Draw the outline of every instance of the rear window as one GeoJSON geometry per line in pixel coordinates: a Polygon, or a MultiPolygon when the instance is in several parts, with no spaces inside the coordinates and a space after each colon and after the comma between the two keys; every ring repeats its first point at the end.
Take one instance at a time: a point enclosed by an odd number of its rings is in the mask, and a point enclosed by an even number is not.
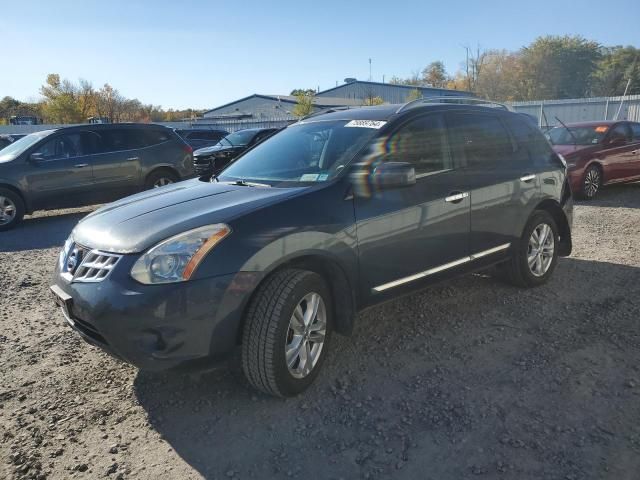
{"type": "Polygon", "coordinates": [[[189,139],[209,140],[213,141],[221,139],[225,135],[221,132],[202,130],[204,131],[199,131],[193,132],[189,135],[189,139]]]}
{"type": "Polygon", "coordinates": [[[102,152],[113,152],[141,148],[147,145],[142,130],[124,129],[97,130],[96,133],[101,138],[102,152]]]}

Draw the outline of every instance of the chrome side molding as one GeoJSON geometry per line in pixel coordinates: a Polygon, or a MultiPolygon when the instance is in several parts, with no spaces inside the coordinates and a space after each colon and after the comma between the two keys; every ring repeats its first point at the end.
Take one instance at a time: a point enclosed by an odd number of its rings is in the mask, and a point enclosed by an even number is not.
{"type": "Polygon", "coordinates": [[[420,279],[440,272],[469,262],[507,249],[510,247],[511,243],[506,243],[487,250],[482,251],[436,267],[381,285],[377,286],[372,289],[373,293],[379,293],[394,287],[420,279]]]}

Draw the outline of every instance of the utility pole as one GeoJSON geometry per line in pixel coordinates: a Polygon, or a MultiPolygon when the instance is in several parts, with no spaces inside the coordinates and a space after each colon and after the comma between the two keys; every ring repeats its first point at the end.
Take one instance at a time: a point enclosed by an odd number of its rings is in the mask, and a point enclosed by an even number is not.
{"type": "Polygon", "coordinates": [[[631,82],[631,78],[629,78],[627,83],[621,100],[620,105],[616,113],[614,120],[618,120],[620,114],[623,106],[624,100],[626,96],[631,82]]]}

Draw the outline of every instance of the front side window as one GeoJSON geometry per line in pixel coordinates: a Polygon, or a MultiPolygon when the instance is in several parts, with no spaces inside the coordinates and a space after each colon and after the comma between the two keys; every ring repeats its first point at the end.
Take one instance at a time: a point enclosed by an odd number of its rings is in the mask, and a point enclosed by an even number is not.
{"type": "Polygon", "coordinates": [[[36,149],[34,153],[40,154],[45,161],[49,161],[63,159],[72,158],[90,154],[89,148],[87,134],[79,133],[75,133],[60,135],[53,138],[36,149]]]}
{"type": "Polygon", "coordinates": [[[390,152],[385,156],[385,161],[402,162],[412,163],[417,176],[435,173],[451,169],[452,163],[447,141],[444,117],[438,113],[424,116],[411,120],[390,136],[386,143],[386,151],[390,152]]]}
{"type": "Polygon", "coordinates": [[[52,133],[52,130],[30,134],[17,140],[4,148],[0,152],[0,163],[12,161],[25,151],[52,133]]]}
{"type": "Polygon", "coordinates": [[[503,124],[497,116],[488,114],[480,114],[465,113],[461,114],[450,114],[449,119],[449,129],[452,141],[459,155],[466,159],[467,165],[471,167],[485,166],[510,161],[513,156],[514,151],[511,139],[503,124]]]}
{"type": "Polygon", "coordinates": [[[267,141],[261,143],[230,165],[219,177],[220,181],[252,180],[276,185],[281,182],[292,183],[322,182],[333,178],[348,165],[356,154],[377,132],[377,128],[371,128],[346,120],[335,121],[311,121],[295,124],[274,135],[267,141]]]}

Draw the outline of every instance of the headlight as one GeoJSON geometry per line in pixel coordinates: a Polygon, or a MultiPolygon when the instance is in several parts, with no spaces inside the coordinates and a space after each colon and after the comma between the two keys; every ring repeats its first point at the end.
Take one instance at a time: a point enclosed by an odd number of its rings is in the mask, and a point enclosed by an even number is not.
{"type": "Polygon", "coordinates": [[[210,250],[230,233],[231,229],[226,224],[215,224],[194,229],[180,234],[163,241],[146,252],[138,259],[132,268],[131,275],[134,279],[144,284],[159,284],[179,282],[189,280],[201,262],[210,250]]]}
{"type": "Polygon", "coordinates": [[[60,251],[58,260],[59,262],[59,270],[62,271],[64,267],[64,263],[66,259],[66,257],[73,243],[72,236],[73,235],[70,235],[65,242],[65,243],[61,251],[60,251]]]}

